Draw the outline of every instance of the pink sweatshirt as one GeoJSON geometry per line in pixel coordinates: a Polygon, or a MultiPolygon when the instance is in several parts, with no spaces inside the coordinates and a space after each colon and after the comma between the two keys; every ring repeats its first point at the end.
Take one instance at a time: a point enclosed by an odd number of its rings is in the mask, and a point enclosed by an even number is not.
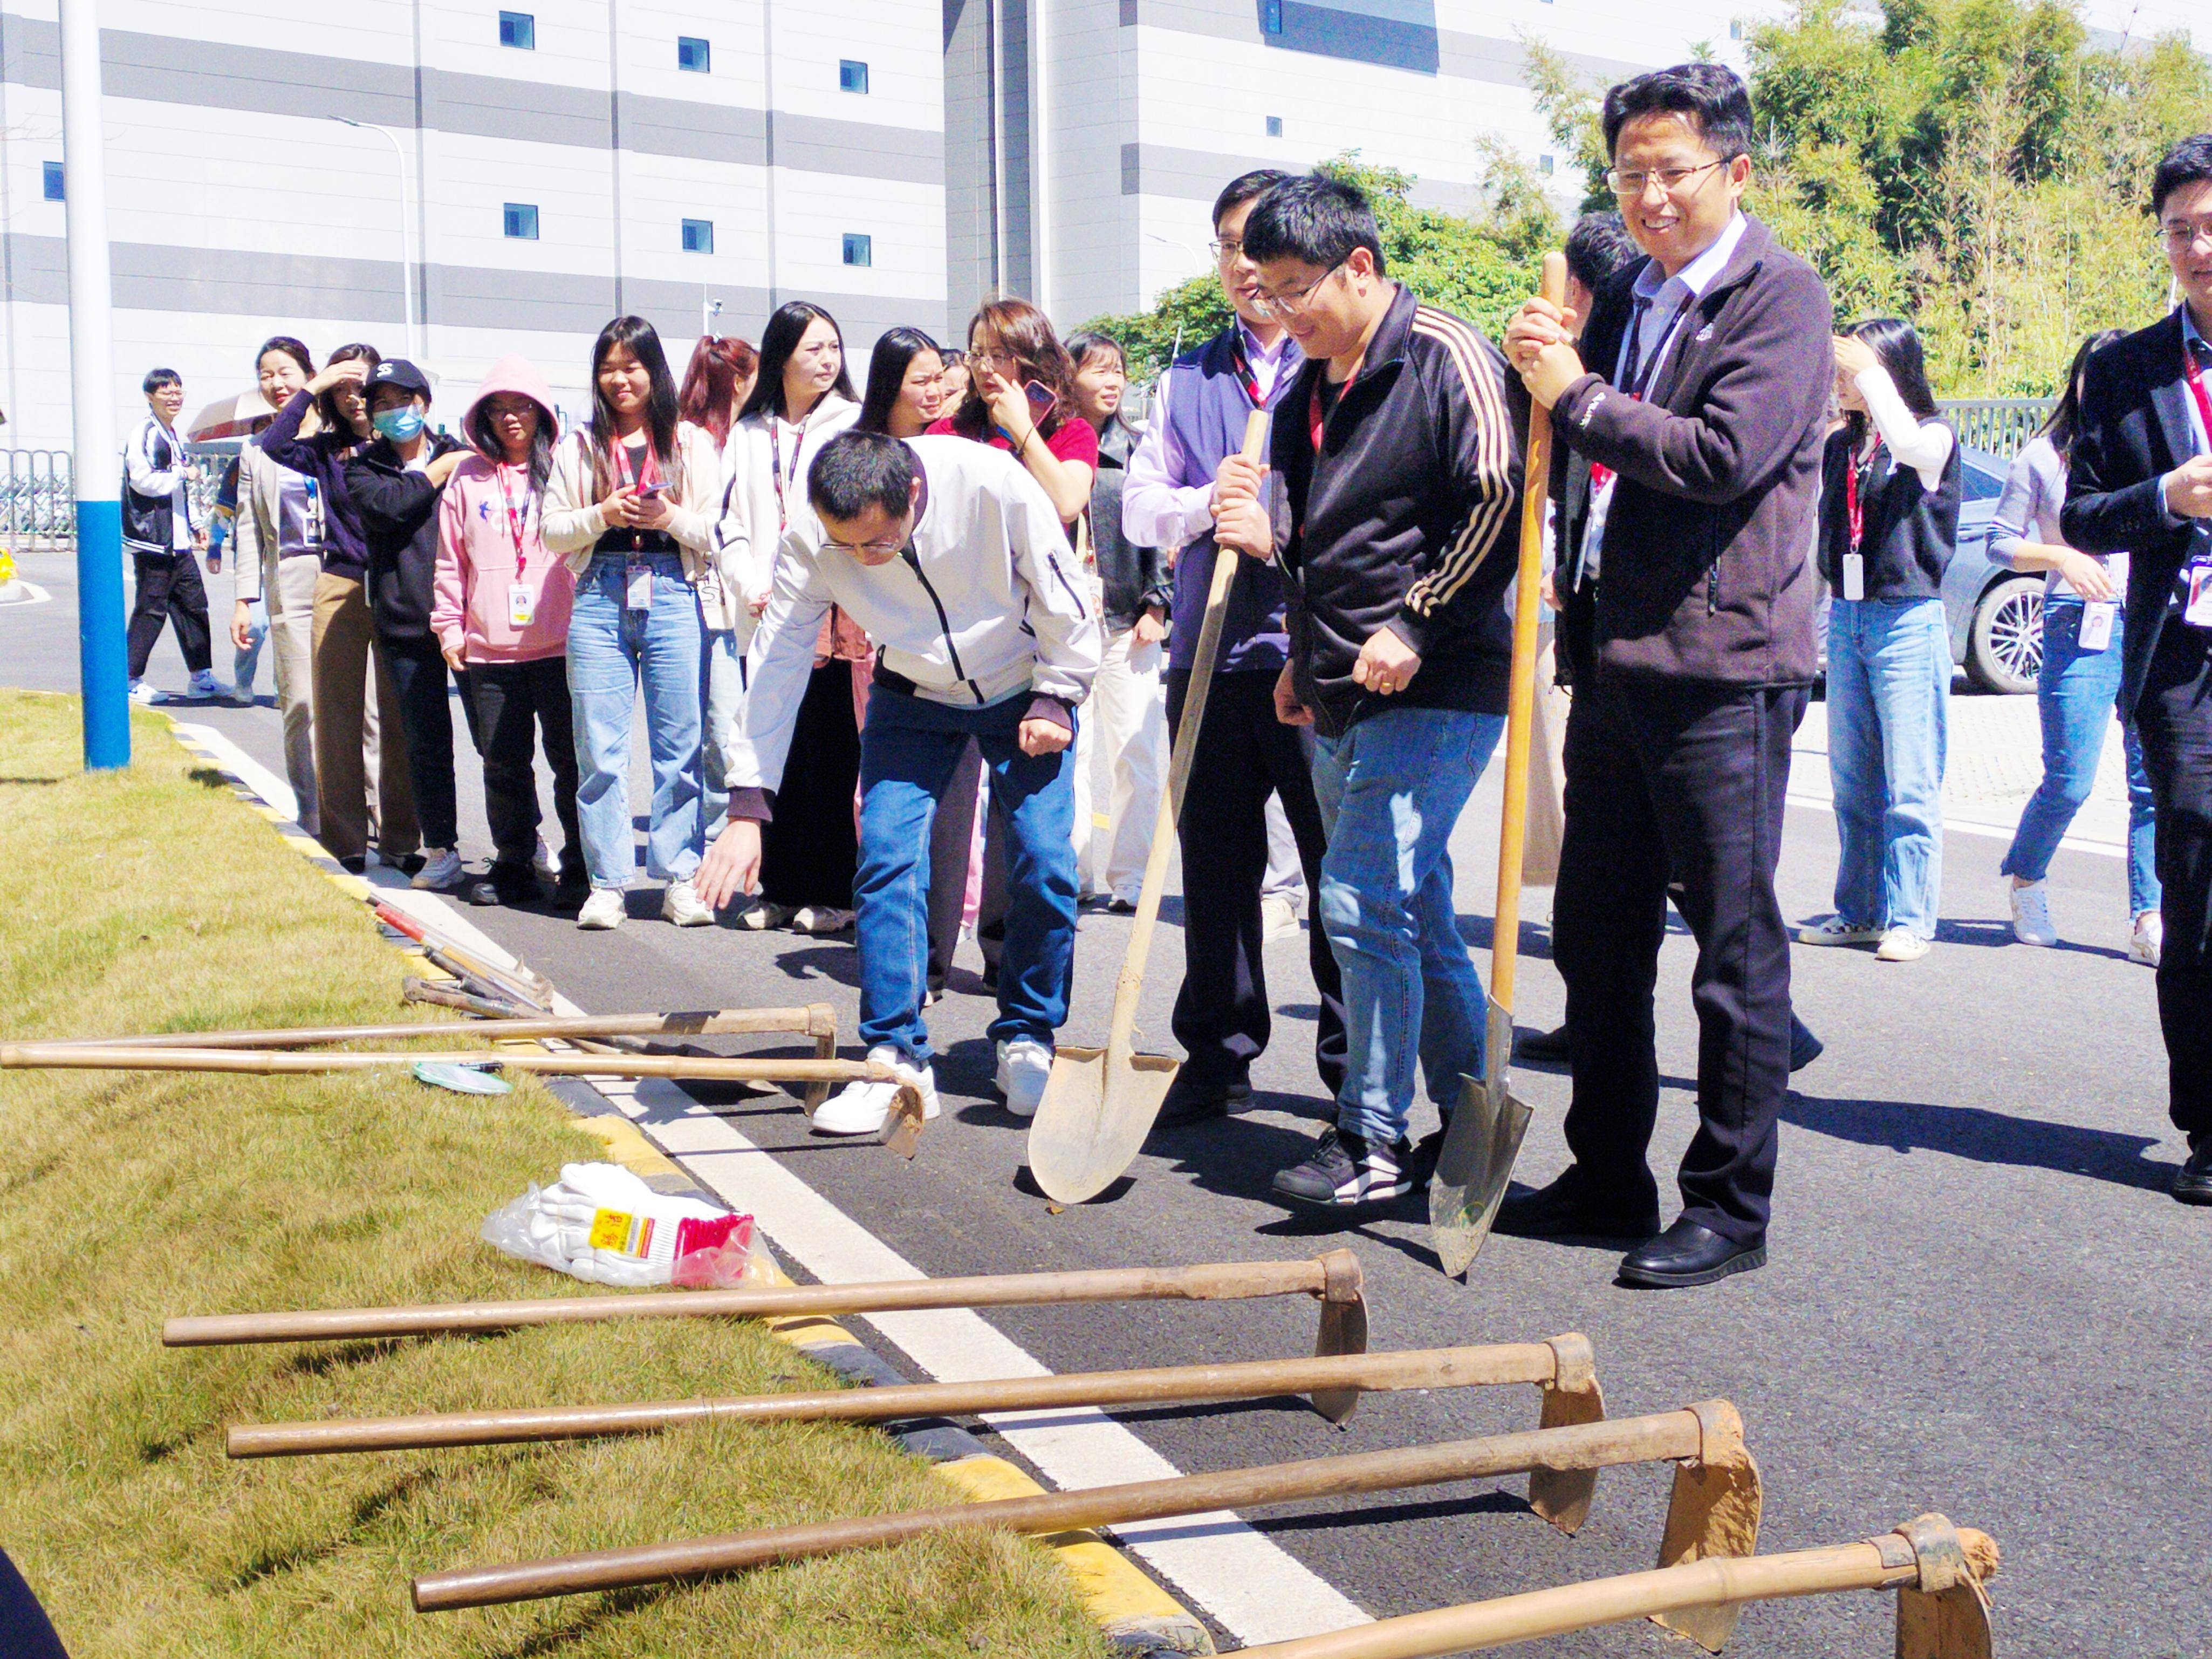
{"type": "MultiPolygon", "coordinates": [[[[564,653],[574,596],[574,577],[562,560],[545,550],[539,527],[542,492],[531,492],[527,466],[507,466],[477,453],[462,461],[445,488],[439,508],[439,544],[431,626],[442,648],[459,647],[467,662],[520,662],[564,653]],[[527,593],[528,623],[518,624],[517,589],[527,593]]],[[[520,392],[538,402],[544,432],[554,433],[556,418],[545,383],[525,358],[512,355],[495,363],[462,419],[462,434],[471,434],[477,405],[496,392],[520,392]]]]}

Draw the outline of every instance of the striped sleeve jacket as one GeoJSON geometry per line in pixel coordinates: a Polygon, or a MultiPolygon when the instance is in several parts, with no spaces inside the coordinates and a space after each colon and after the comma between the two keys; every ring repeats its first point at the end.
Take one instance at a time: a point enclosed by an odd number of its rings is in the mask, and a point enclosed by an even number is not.
{"type": "Polygon", "coordinates": [[[1418,301],[1401,288],[1352,380],[1340,389],[1326,384],[1327,364],[1310,362],[1277,411],[1271,456],[1288,495],[1289,530],[1280,552],[1290,590],[1293,674],[1322,730],[1335,733],[1377,708],[1400,704],[1504,714],[1511,637],[1503,598],[1514,571],[1528,398],[1496,346],[1470,323],[1418,301]],[[1351,674],[1367,638],[1387,625],[1423,658],[1406,690],[1387,699],[1366,695],[1351,674]]]}

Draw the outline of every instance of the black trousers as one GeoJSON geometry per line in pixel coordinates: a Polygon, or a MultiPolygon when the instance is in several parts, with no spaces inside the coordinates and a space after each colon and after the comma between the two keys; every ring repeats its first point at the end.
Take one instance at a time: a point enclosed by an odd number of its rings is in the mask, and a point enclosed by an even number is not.
{"type": "Polygon", "coordinates": [[[814,670],[797,715],[783,777],[763,838],[762,896],[781,906],[853,908],[858,848],[854,802],[859,778],[860,740],[853,698],[852,665],[835,659],[814,670]]]}
{"type": "Polygon", "coordinates": [[[1553,908],[1554,961],[1565,984],[1574,1091],[1565,1126],[1567,1141],[1594,1200],[1629,1208],[1650,1205],[1657,1190],[1645,1158],[1659,1101],[1652,1006],[1669,888],[1698,945],[1691,995],[1700,1028],[1698,1089],[1700,1126],[1679,1171],[1685,1216],[1737,1243],[1757,1242],[1768,1226],[1780,1111],[1788,1087],[1790,1031],[1789,938],[1774,889],[1792,736],[1808,700],[1806,689],[1623,684],[1601,675],[1576,695],[1565,735],[1565,830],[1553,908]]]}
{"type": "Polygon", "coordinates": [[[493,840],[496,863],[520,872],[530,868],[541,817],[534,768],[535,750],[540,744],[553,775],[556,813],[564,835],[562,869],[581,871],[583,854],[576,805],[578,767],[564,655],[526,661],[471,664],[468,676],[482,757],[487,817],[493,840]]]}
{"type": "MultiPolygon", "coordinates": [[[[1185,915],[1186,975],[1173,1013],[1173,1032],[1188,1055],[1182,1070],[1197,1084],[1242,1083],[1270,1038],[1271,1013],[1264,969],[1261,895],[1268,856],[1265,808],[1270,793],[1279,795],[1299,852],[1310,894],[1317,896],[1327,840],[1311,781],[1310,733],[1277,720],[1272,702],[1276,670],[1256,670],[1217,674],[1204,713],[1179,828],[1185,915]]],[[[1343,1081],[1347,1048],[1340,977],[1328,941],[1316,918],[1307,927],[1310,964],[1320,1007],[1315,1060],[1321,1082],[1332,1098],[1343,1081]]],[[[1166,678],[1170,732],[1178,732],[1189,684],[1188,671],[1170,671],[1166,678]]]]}
{"type": "Polygon", "coordinates": [[[128,673],[133,682],[143,678],[166,620],[173,622],[179,646],[189,670],[197,674],[211,669],[210,629],[208,603],[198,559],[190,550],[165,555],[133,550],[135,599],[127,634],[128,673]]]}
{"type": "MultiPolygon", "coordinates": [[[[448,686],[449,668],[434,636],[397,638],[380,637],[395,686],[407,754],[409,776],[423,847],[428,849],[452,849],[458,845],[458,811],[453,758],[453,732],[448,686]]],[[[467,674],[456,674],[465,717],[472,739],[476,733],[475,713],[467,674]]]]}
{"type": "Polygon", "coordinates": [[[2193,1142],[2212,1134],[2212,939],[2208,939],[2208,914],[2212,912],[2212,635],[2168,616],[2161,630],[2136,712],[2143,758],[2156,806],[2155,862],[2163,889],[2164,945],[2156,977],[2158,1006],[2169,1065],[2171,1121],[2193,1142]]]}

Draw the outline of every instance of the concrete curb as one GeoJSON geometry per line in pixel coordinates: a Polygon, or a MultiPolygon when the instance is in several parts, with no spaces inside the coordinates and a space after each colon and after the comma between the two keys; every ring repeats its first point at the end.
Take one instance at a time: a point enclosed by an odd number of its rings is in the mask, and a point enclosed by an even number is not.
{"type": "MultiPolygon", "coordinates": [[[[1212,1655],[1217,1650],[1203,1622],[1097,1532],[1082,1529],[1042,1539],[1072,1577],[1090,1614],[1115,1646],[1143,1659],[1212,1655]]],[[[1048,1490],[1012,1462],[989,1451],[977,1437],[946,1419],[927,1419],[880,1425],[909,1453],[923,1457],[969,1502],[1040,1495],[1048,1490]]],[[[604,1141],[608,1160],[634,1172],[656,1191],[720,1206],[722,1200],[700,1185],[584,1078],[546,1078],[539,1081],[576,1116],[577,1127],[604,1141]]],[[[859,1387],[896,1385],[913,1381],[835,1321],[817,1316],[766,1321],[774,1336],[859,1387]]],[[[342,869],[320,845],[264,800],[216,755],[173,729],[173,736],[195,758],[222,771],[247,805],[347,896],[364,902],[378,890],[342,869]]],[[[432,980],[448,979],[412,943],[380,923],[380,929],[416,975],[432,980]]],[[[771,1263],[775,1283],[793,1282],[771,1263]]]]}

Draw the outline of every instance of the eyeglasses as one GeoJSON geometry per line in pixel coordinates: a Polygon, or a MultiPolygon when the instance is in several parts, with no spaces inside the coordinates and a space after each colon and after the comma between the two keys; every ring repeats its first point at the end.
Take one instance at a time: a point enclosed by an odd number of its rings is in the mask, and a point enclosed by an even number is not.
{"type": "Polygon", "coordinates": [[[1617,168],[1608,169],[1603,177],[1607,186],[1620,199],[1632,200],[1641,198],[1650,182],[1656,180],[1666,194],[1673,195],[1692,177],[1728,163],[1724,161],[1717,160],[1693,167],[1658,168],[1649,171],[1623,171],[1617,168]]]}
{"type": "Polygon", "coordinates": [[[1303,315],[1310,307],[1320,289],[1345,267],[1346,261],[1341,261],[1305,288],[1289,294],[1270,295],[1263,290],[1253,296],[1252,304],[1263,315],[1280,319],[1303,315]]]}
{"type": "Polygon", "coordinates": [[[2160,228],[2163,240],[2170,246],[2179,250],[2187,250],[2200,240],[2212,243],[2212,216],[2193,222],[2179,219],[2166,222],[2160,228]]]}
{"type": "Polygon", "coordinates": [[[867,562],[882,563],[896,557],[903,551],[908,538],[902,533],[897,537],[861,543],[846,543],[825,536],[826,544],[867,562]]]}
{"type": "Polygon", "coordinates": [[[1211,241],[1208,245],[1218,261],[1232,261],[1242,256],[1243,244],[1241,238],[1219,238],[1211,241]]]}

